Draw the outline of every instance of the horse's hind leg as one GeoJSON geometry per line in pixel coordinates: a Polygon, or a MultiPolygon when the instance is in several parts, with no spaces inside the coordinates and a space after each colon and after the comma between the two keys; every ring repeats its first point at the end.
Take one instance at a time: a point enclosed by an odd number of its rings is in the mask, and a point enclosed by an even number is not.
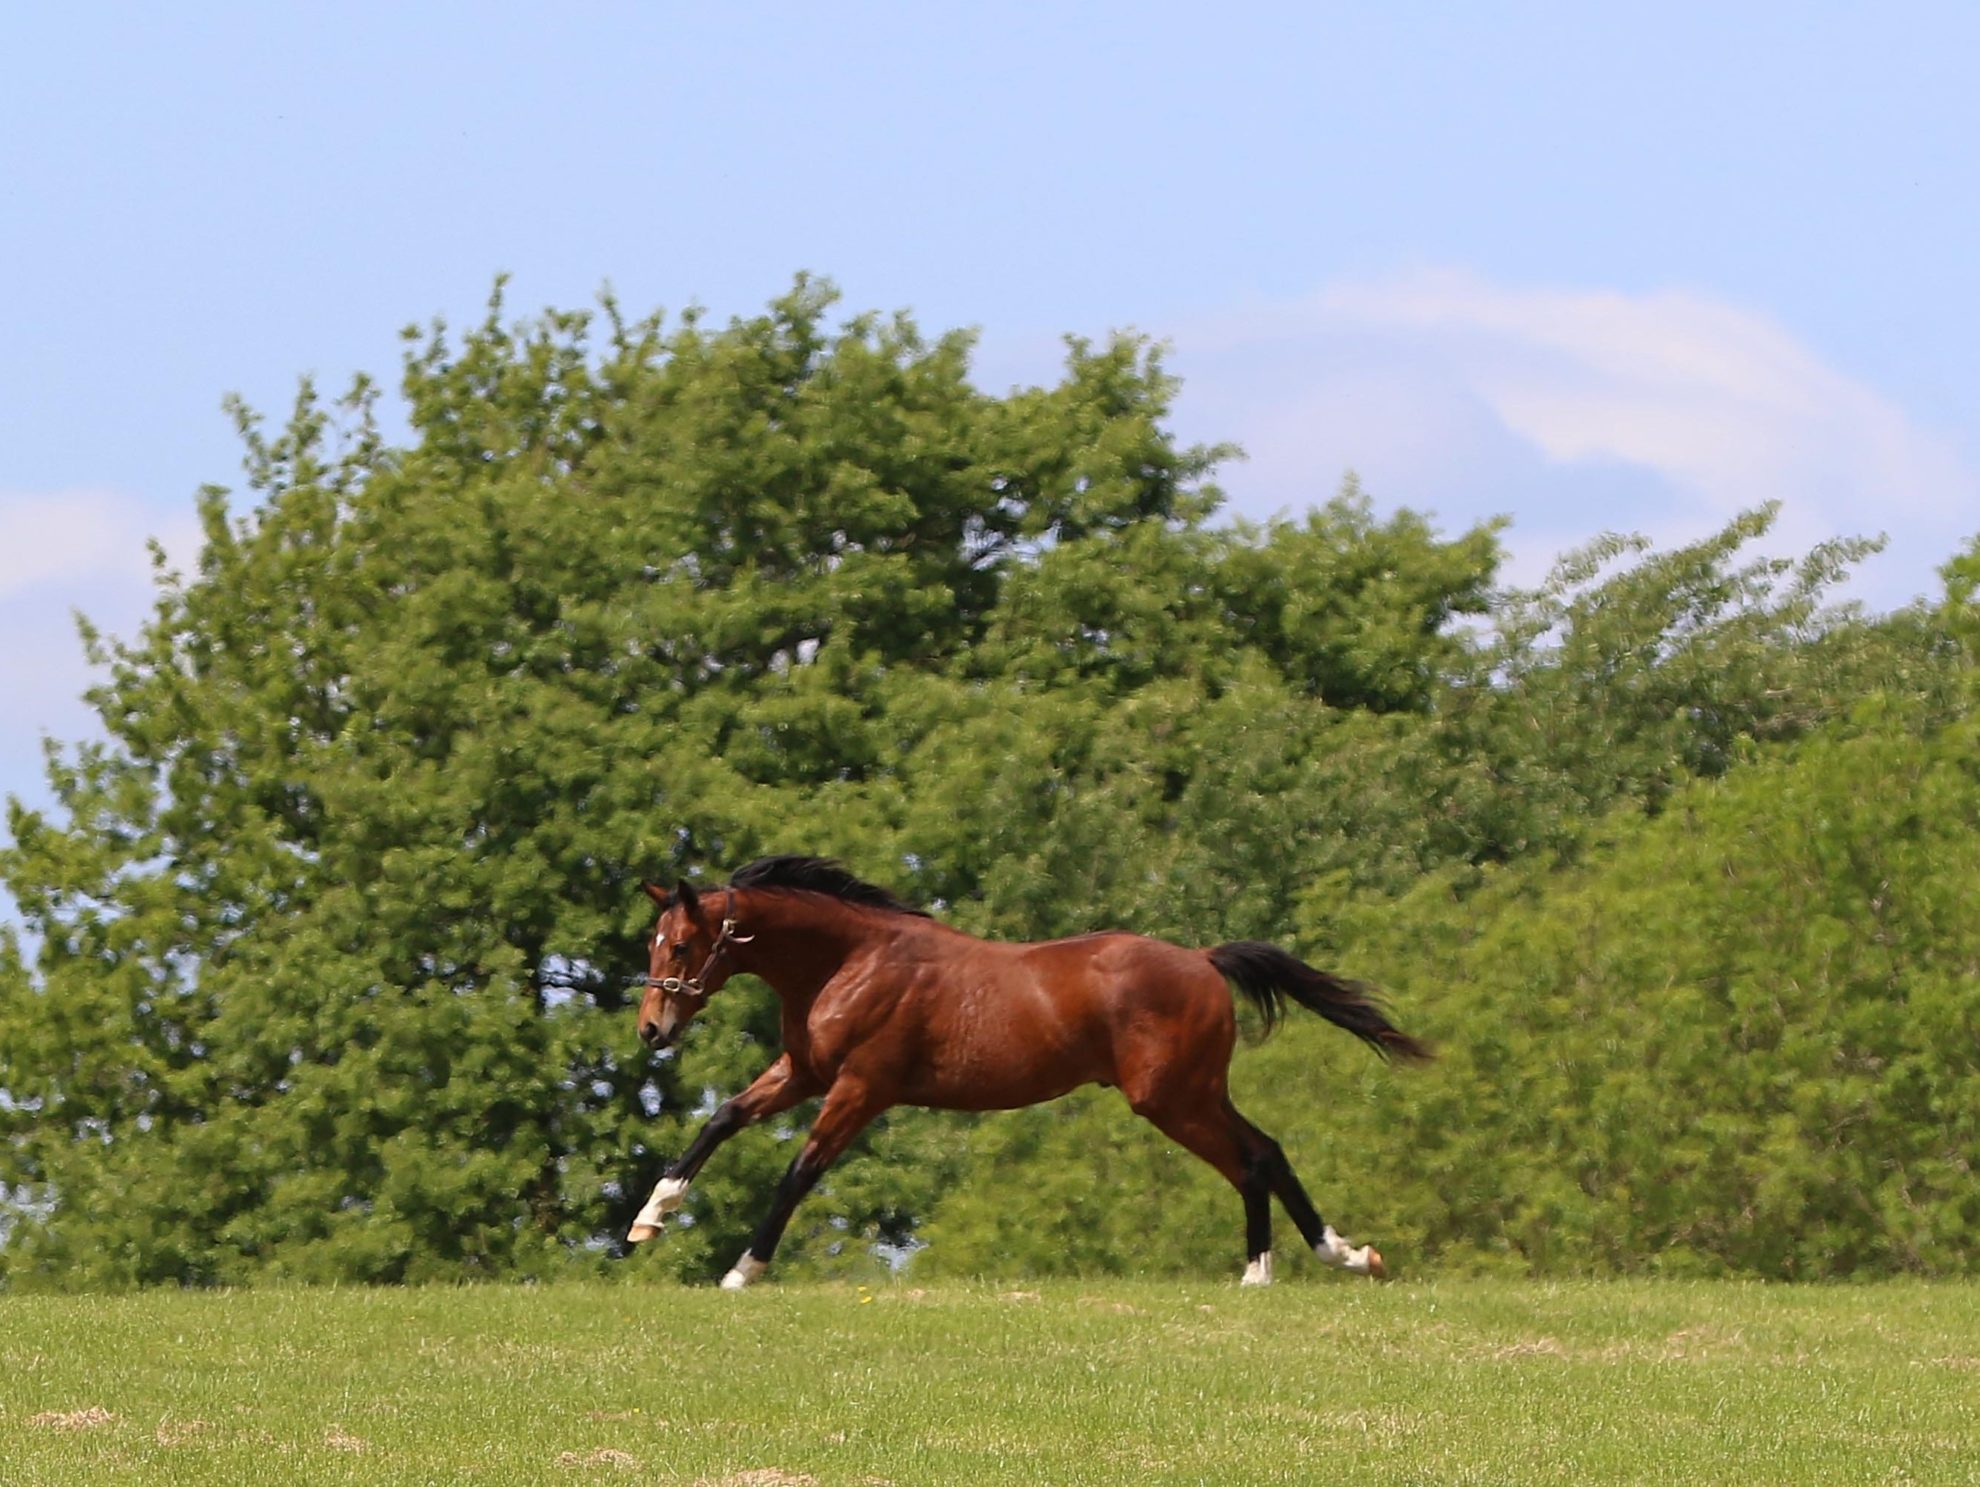
{"type": "Polygon", "coordinates": [[[1131,1099],[1132,1108],[1171,1138],[1216,1168],[1239,1191],[1245,1209],[1247,1265],[1241,1285],[1270,1285],[1272,1277],[1270,1198],[1272,1191],[1271,1165],[1242,1139],[1245,1126],[1225,1100],[1199,1098],[1185,1101],[1158,1099],[1131,1099]]]}
{"type": "Polygon", "coordinates": [[[1241,1285],[1269,1285],[1272,1281],[1270,1198],[1276,1193],[1317,1257],[1329,1265],[1379,1278],[1385,1274],[1381,1255],[1370,1246],[1351,1246],[1320,1218],[1277,1142],[1246,1120],[1226,1097],[1214,1101],[1135,1100],[1132,1107],[1170,1137],[1217,1168],[1238,1189],[1245,1205],[1247,1264],[1241,1285]]]}
{"type": "Polygon", "coordinates": [[[1248,1154],[1248,1159],[1266,1172],[1270,1190],[1277,1195],[1305,1241],[1323,1263],[1380,1279],[1386,1274],[1380,1253],[1370,1245],[1352,1246],[1322,1220],[1278,1143],[1244,1118],[1234,1107],[1226,1104],[1232,1119],[1240,1129],[1240,1140],[1248,1154]]]}

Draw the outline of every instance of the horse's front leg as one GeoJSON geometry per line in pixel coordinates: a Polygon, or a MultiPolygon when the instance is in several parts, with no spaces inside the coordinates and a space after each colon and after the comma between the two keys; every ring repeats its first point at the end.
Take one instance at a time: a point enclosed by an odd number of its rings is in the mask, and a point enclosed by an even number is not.
{"type": "Polygon", "coordinates": [[[862,1079],[842,1074],[829,1090],[805,1144],[778,1184],[771,1206],[747,1249],[720,1283],[724,1290],[740,1290],[765,1270],[797,1204],[852,1141],[892,1101],[878,1095],[862,1079]]]}
{"type": "Polygon", "coordinates": [[[760,1120],[789,1109],[816,1093],[818,1089],[795,1073],[789,1054],[781,1056],[743,1091],[717,1108],[676,1162],[668,1168],[628,1231],[628,1242],[637,1244],[657,1234],[667,1214],[681,1207],[691,1181],[716,1148],[735,1133],[760,1120]]]}

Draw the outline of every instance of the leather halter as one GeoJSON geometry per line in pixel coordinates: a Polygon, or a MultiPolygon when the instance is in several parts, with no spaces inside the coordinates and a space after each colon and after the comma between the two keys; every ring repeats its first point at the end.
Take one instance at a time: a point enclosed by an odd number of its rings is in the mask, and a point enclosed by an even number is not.
{"type": "Polygon", "coordinates": [[[635,984],[658,988],[670,994],[684,994],[699,998],[709,995],[704,986],[705,981],[728,946],[732,944],[742,945],[752,942],[756,935],[744,936],[737,933],[737,922],[732,916],[722,919],[720,932],[697,974],[686,978],[676,976],[656,977],[649,974],[636,978],[635,984]]]}

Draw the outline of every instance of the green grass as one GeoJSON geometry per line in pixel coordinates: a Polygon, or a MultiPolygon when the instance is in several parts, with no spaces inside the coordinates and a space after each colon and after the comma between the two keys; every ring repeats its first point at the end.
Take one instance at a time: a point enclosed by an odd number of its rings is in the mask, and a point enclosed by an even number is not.
{"type": "Polygon", "coordinates": [[[853,1288],[767,1284],[746,1295],[640,1286],[269,1292],[0,1299],[0,1484],[529,1483],[929,1484],[942,1483],[1742,1483],[1980,1482],[1980,1285],[1805,1289],[1697,1283],[1551,1285],[1471,1281],[1382,1287],[1303,1273],[1265,1293],[1205,1282],[853,1288]]]}

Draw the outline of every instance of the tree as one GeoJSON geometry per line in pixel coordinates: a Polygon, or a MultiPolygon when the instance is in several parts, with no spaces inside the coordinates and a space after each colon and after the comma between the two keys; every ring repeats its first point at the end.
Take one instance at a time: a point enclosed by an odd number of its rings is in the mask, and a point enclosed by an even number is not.
{"type": "MultiPolygon", "coordinates": [[[[831,291],[803,280],[765,314],[720,328],[642,320],[555,313],[511,330],[497,301],[465,338],[410,333],[403,388],[414,437],[389,447],[367,382],[328,407],[307,386],[279,434],[239,409],[252,507],[236,515],[221,489],[201,495],[205,542],[195,574],[162,578],[157,611],[135,642],[92,641],[106,677],[90,694],[109,737],[51,758],[55,813],[13,808],[1,869],[38,944],[0,960],[0,1087],[10,1092],[0,1179],[19,1198],[4,1273],[103,1283],[530,1273],[611,1249],[643,1170],[680,1145],[706,1088],[738,1080],[771,1035],[766,1007],[732,998],[684,1068],[648,1066],[620,1018],[646,926],[636,879],[731,866],[772,844],[814,843],[886,872],[904,792],[883,709],[982,638],[1010,568],[1039,547],[1200,520],[1215,498],[1201,483],[1214,452],[1178,449],[1161,428],[1171,385],[1143,343],[1072,344],[1061,383],[992,399],[967,383],[967,336],[925,341],[906,318],[830,321],[831,291]]],[[[725,1204],[668,1257],[689,1269],[702,1239],[745,1226],[759,1197],[725,1204]]],[[[881,1228],[902,1202],[892,1192],[827,1217],[881,1228]]]]}
{"type": "MultiPolygon", "coordinates": [[[[1704,542],[1617,566],[1646,545],[1612,538],[1566,558],[1541,590],[1500,596],[1475,653],[1455,649],[1425,714],[1316,708],[1279,667],[1151,717],[1156,688],[1139,699],[1175,787],[1102,802],[1084,830],[1048,832],[1070,861],[1027,859],[1009,875],[1040,900],[1073,904],[1094,923],[1125,923],[1203,945],[1242,934],[1286,938],[1311,959],[1373,980],[1396,993],[1399,1022],[1446,1047],[1437,1070],[1398,1079],[1319,1027],[1294,1024],[1233,1068],[1238,1102],[1284,1141],[1323,1210],[1343,1227],[1395,1236],[1399,1253],[1552,1272],[1687,1264],[1773,1275],[1835,1274],[1885,1262],[1944,1272],[1964,1264],[1945,1244],[1898,1261],[1870,1210],[1824,1215],[1832,1229],[1794,1254],[1785,1235],[1751,1233],[1756,1172],[1809,1137],[1796,1123],[1807,1106],[1769,1105],[1750,1086],[1798,1086],[1833,1104],[1844,1099],[1819,1057],[1848,1057],[1817,1036],[1725,1066],[1731,1031],[1715,1012],[1690,1023],[1680,1072],[1667,1010],[1683,978],[1724,976],[1701,958],[1753,956],[1753,996],[1801,987],[1794,1016],[1819,1025],[1863,992],[1844,972],[1837,946],[1895,931],[1865,922],[1882,864],[1902,862],[1910,894],[1956,904],[1965,878],[1955,845],[1971,816],[1945,752],[1970,707],[1949,642],[1963,616],[1956,604],[1868,623],[1822,598],[1862,544],[1833,544],[1794,562],[1740,560],[1772,518],[1763,508],[1704,542]],[[1772,811],[1786,834],[1834,831],[1856,866],[1818,858],[1791,868],[1836,901],[1828,937],[1799,942],[1800,912],[1769,883],[1728,896],[1712,862],[1761,829],[1772,811]],[[1701,1126],[1713,1161],[1738,1159],[1740,1182],[1706,1183],[1669,1171],[1658,1144],[1698,1147],[1701,1126]],[[1937,823],[1927,831],[1884,783],[1922,772],[1937,823]],[[1779,1146],[1757,1155],[1736,1133],[1771,1119],[1779,1146]],[[1619,1152],[1598,1177],[1586,1165],[1607,1141],[1619,1152]],[[1724,802],[1731,819],[1701,827],[1704,803],[1724,802]]],[[[966,1166],[925,1225],[931,1266],[967,1274],[1002,1267],[1205,1270],[1229,1262],[1229,1198],[1183,1153],[1135,1127],[1112,1096],[995,1118],[968,1133],[966,1166]]],[[[1931,1102],[1956,1102],[1966,1076],[1956,1060],[1935,1064],[1926,1098],[1877,1128],[1855,1165],[1827,1164],[1830,1206],[1907,1151],[1943,1174],[1953,1151],[1931,1102]]],[[[1937,1019],[1884,1030],[1874,1061],[1966,1044],[1944,985],[1923,998],[1937,1019]]],[[[1952,911],[1898,934],[1905,954],[1938,966],[1952,911]]],[[[1943,1226],[1964,1213],[1952,1181],[1931,1190],[1943,1226]]],[[[1060,821],[1080,821],[1077,779],[1059,781],[1060,821]]]]}
{"type": "MultiPolygon", "coordinates": [[[[1216,525],[1215,449],[1178,447],[1165,426],[1174,387],[1146,342],[1070,343],[1059,381],[996,398],[968,382],[969,337],[924,338],[907,317],[835,316],[830,289],[803,279],[763,314],[722,325],[556,312],[510,327],[499,302],[468,333],[409,332],[402,387],[411,435],[387,441],[370,382],[327,404],[306,386],[279,432],[239,408],[248,492],[204,491],[197,571],[162,578],[153,618],[128,644],[93,636],[105,740],[51,753],[52,812],[12,806],[0,870],[31,934],[0,940],[0,1187],[12,1211],[0,1283],[92,1285],[542,1274],[605,1265],[651,1180],[711,1106],[769,1060],[775,1004],[741,982],[713,1003],[678,1058],[651,1061],[633,1040],[624,977],[641,968],[650,911],[637,880],[722,873],[768,851],[829,852],[978,932],[1028,938],[1118,924],[1197,943],[1298,933],[1308,954],[1416,984],[1365,927],[1370,905],[1403,901],[1433,947],[1461,934],[1422,904],[1493,903],[1494,865],[1575,857],[1625,818],[1843,721],[1873,676],[1945,727],[1962,714],[1962,632],[1950,609],[1867,625],[1816,603],[1852,550],[1823,549],[1796,568],[1734,566],[1764,513],[1703,544],[1604,573],[1619,544],[1580,557],[1535,596],[1500,594],[1493,526],[1445,539],[1414,512],[1380,518],[1356,486],[1298,521],[1216,525]]],[[[871,1246],[932,1236],[957,1267],[1012,1263],[1009,1224],[1059,1224],[1043,1170],[1093,1210],[1130,1174],[1168,1173],[1170,1156],[1095,1096],[993,1123],[906,1114],[881,1124],[803,1210],[785,1255],[823,1270],[875,1265],[871,1246]],[[980,1178],[1029,1173],[1007,1218],[969,1207],[1010,1193],[980,1178]]],[[[732,1142],[696,1185],[684,1225],[639,1270],[709,1276],[752,1227],[803,1112],[732,1142]]],[[[1342,1063],[1356,1101],[1478,1095],[1481,1141],[1520,1152],[1524,1115],[1484,1085],[1374,1085],[1342,1063]]],[[[1165,1209],[1164,1256],[1205,1256],[1228,1196],[1213,1182],[1165,1209]]],[[[1507,1218],[1483,1198],[1450,1220],[1418,1193],[1424,1240],[1455,1252],[1507,1218]]],[[[1085,1230],[1079,1265],[1142,1265],[1151,1240],[1127,1218],[1085,1230]]]]}

